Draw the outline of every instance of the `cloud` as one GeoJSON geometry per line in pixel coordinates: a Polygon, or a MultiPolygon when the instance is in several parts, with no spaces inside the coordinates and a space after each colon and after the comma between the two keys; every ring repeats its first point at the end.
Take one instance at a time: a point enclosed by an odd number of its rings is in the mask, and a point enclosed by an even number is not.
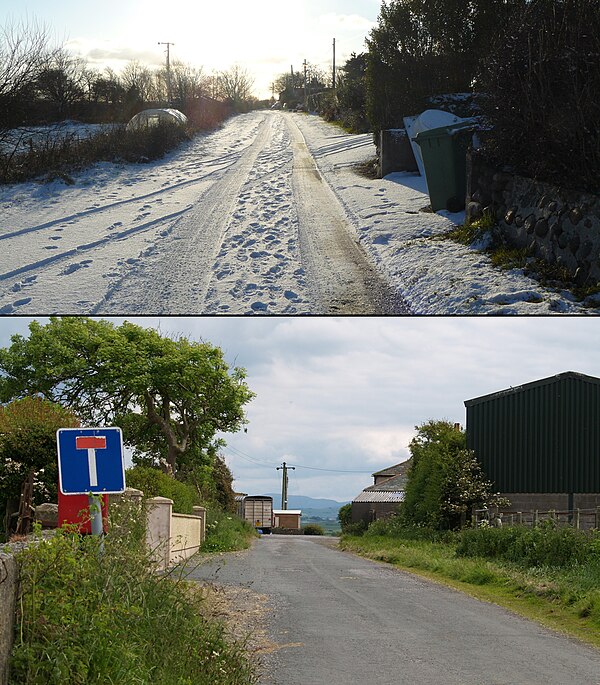
{"type": "Polygon", "coordinates": [[[342,33],[360,33],[366,35],[372,28],[376,26],[376,22],[357,14],[343,14],[329,13],[320,16],[318,20],[319,27],[325,30],[342,33]]]}
{"type": "Polygon", "coordinates": [[[96,42],[83,38],[76,38],[65,43],[65,48],[89,61],[93,65],[99,65],[103,67],[108,63],[112,64],[119,63],[125,64],[131,61],[136,60],[149,66],[160,66],[164,63],[164,59],[159,50],[155,51],[151,50],[136,49],[129,46],[103,42],[96,42]]]}
{"type": "MultiPolygon", "coordinates": [[[[290,493],[347,500],[372,483],[370,473],[408,458],[407,446],[414,434],[414,427],[430,419],[445,419],[465,425],[465,400],[570,370],[600,377],[600,356],[596,345],[600,324],[597,318],[417,318],[253,318],[239,317],[162,318],[129,319],[142,326],[159,328],[162,334],[183,335],[221,347],[228,365],[246,368],[248,385],[258,395],[247,408],[249,421],[248,432],[224,436],[228,445],[223,452],[234,473],[238,490],[252,494],[279,491],[282,474],[275,469],[284,459],[298,467],[290,476],[290,493]]],[[[5,317],[0,335],[0,345],[7,346],[12,332],[26,333],[27,320],[5,317]]],[[[117,325],[124,319],[112,319],[117,325]]]]}

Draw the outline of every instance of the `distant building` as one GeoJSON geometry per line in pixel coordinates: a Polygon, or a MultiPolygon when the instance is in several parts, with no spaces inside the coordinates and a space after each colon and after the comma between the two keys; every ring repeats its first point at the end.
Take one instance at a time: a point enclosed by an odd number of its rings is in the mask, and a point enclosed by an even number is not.
{"type": "Polygon", "coordinates": [[[410,458],[408,461],[392,466],[372,474],[375,484],[364,489],[352,502],[352,523],[363,521],[367,524],[390,515],[396,513],[399,504],[403,501],[408,471],[411,463],[410,458]]]}
{"type": "Polygon", "coordinates": [[[504,511],[572,511],[576,509],[590,509],[600,506],[600,379],[575,372],[565,372],[554,376],[465,401],[466,417],[467,447],[473,450],[486,475],[493,483],[495,489],[510,500],[512,506],[504,511]]]}
{"type": "Polygon", "coordinates": [[[288,530],[301,530],[301,522],[302,510],[291,510],[273,510],[274,528],[280,528],[288,530]]]}

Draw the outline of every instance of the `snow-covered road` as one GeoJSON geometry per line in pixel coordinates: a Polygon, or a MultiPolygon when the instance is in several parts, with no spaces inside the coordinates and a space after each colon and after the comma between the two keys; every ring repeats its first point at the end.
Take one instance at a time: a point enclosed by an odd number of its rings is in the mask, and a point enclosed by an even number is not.
{"type": "Polygon", "coordinates": [[[354,166],[375,155],[370,135],[352,136],[314,116],[265,111],[234,117],[220,130],[197,138],[164,159],[148,165],[97,165],[75,177],[75,185],[30,183],[0,188],[0,314],[265,314],[536,313],[579,311],[569,294],[548,292],[517,271],[503,272],[493,269],[485,255],[432,237],[447,230],[462,217],[420,212],[428,202],[422,178],[411,174],[393,174],[380,181],[359,177],[354,166]]]}

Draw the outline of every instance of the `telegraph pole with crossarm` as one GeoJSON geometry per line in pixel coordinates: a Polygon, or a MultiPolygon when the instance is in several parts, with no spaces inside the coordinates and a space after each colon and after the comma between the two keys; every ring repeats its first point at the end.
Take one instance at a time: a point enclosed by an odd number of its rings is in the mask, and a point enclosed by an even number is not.
{"type": "Polygon", "coordinates": [[[283,466],[277,467],[277,470],[283,470],[282,479],[282,502],[281,506],[282,510],[287,510],[288,506],[288,470],[295,470],[295,467],[288,467],[285,461],[282,465],[283,466]]]}

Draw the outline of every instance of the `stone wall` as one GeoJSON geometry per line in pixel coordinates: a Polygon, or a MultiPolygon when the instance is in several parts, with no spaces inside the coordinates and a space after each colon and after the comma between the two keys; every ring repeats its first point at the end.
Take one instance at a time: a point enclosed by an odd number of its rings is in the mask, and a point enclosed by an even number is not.
{"type": "Polygon", "coordinates": [[[392,503],[388,502],[384,503],[379,502],[375,503],[371,502],[353,502],[351,510],[351,522],[356,523],[362,520],[368,524],[372,522],[392,515],[396,513],[398,509],[398,503],[392,503]]]}
{"type": "Polygon", "coordinates": [[[16,606],[17,596],[19,588],[17,563],[12,555],[0,552],[0,685],[7,685],[9,676],[9,663],[13,644],[16,606]]]}
{"type": "Polygon", "coordinates": [[[147,523],[146,540],[156,567],[157,571],[165,571],[171,566],[182,561],[196,553],[205,538],[206,510],[202,507],[193,507],[193,515],[172,514],[173,501],[167,498],[156,497],[147,500],[147,523]]]}
{"type": "Polygon", "coordinates": [[[518,248],[526,248],[530,254],[552,264],[563,267],[578,285],[593,285],[600,282],[600,196],[570,191],[548,184],[489,167],[476,152],[469,152],[467,158],[467,220],[478,218],[486,210],[491,211],[498,222],[500,234],[508,244],[518,248]]]}

